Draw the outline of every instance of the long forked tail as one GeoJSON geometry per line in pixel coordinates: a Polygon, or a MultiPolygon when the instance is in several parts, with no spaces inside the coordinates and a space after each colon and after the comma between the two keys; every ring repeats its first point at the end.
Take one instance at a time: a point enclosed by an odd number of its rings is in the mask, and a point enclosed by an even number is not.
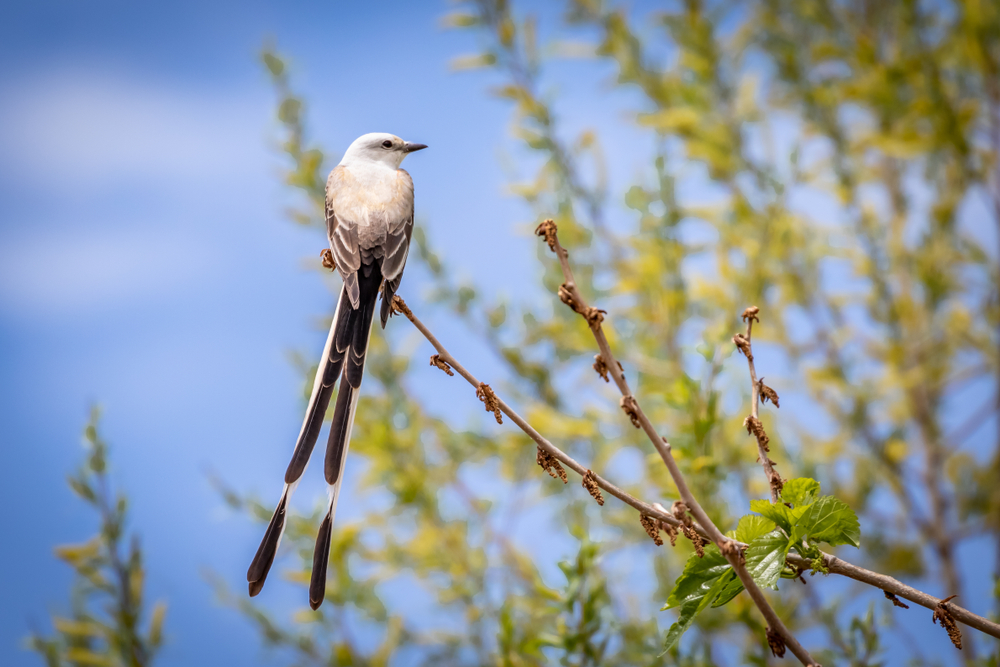
{"type": "Polygon", "coordinates": [[[314,609],[321,604],[325,590],[325,578],[331,533],[344,459],[346,454],[363,367],[374,307],[382,274],[377,265],[362,266],[359,275],[360,296],[358,309],[353,308],[346,291],[342,289],[317,373],[307,411],[292,457],[285,474],[285,482],[279,502],[247,574],[250,597],[257,595],[262,589],[284,532],[288,503],[305,470],[316,442],[338,378],[343,375],[327,452],[326,475],[330,488],[331,500],[319,534],[314,559],[313,580],[310,587],[310,602],[314,609]],[[330,462],[332,454],[337,457],[335,465],[330,462]]]}
{"type": "Polygon", "coordinates": [[[311,608],[315,610],[321,605],[325,595],[326,577],[332,532],[332,526],[341,489],[344,465],[349,444],[368,346],[373,318],[382,278],[378,263],[361,266],[358,273],[360,296],[358,310],[352,310],[345,327],[338,331],[334,346],[344,355],[344,364],[341,382],[330,430],[325,460],[325,477],[329,487],[329,506],[321,525],[314,550],[313,565],[309,594],[311,608]]]}
{"type": "Polygon", "coordinates": [[[288,503],[306,468],[320,431],[337,380],[343,367],[345,355],[337,350],[335,342],[337,330],[342,326],[341,320],[343,315],[351,310],[349,299],[342,290],[317,372],[303,424],[290,462],[285,474],[285,482],[281,497],[254,558],[247,572],[250,596],[256,596],[262,589],[278,548],[284,530],[288,503]]]}

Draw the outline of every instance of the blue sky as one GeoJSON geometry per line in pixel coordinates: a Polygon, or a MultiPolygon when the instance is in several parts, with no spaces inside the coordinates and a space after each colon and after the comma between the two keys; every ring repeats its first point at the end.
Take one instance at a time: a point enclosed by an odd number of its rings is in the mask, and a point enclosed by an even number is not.
{"type": "MultiPolygon", "coordinates": [[[[48,629],[48,613],[64,602],[71,573],[51,555],[54,543],[83,540],[93,532],[93,519],[65,486],[65,476],[80,461],[79,435],[92,402],[105,406],[103,431],[113,448],[114,478],[132,497],[134,523],[142,529],[151,597],[169,599],[168,642],[161,664],[255,664],[264,660],[254,632],[235,612],[218,609],[201,573],[209,567],[240,592],[260,529],[226,510],[204,474],[211,469],[237,488],[277,497],[290,443],[301,422],[300,378],[287,353],[320,350],[324,334],[314,324],[332,306],[329,290],[305,266],[325,244],[321,234],[289,224],[283,210],[295,201],[279,182],[273,95],[256,57],[267,39],[290,57],[294,84],[309,101],[308,120],[316,140],[333,153],[366,131],[387,131],[431,146],[405,163],[416,183],[418,221],[458,271],[492,293],[523,294],[536,284],[535,240],[528,234],[529,211],[504,193],[509,108],[486,95],[490,75],[450,73],[449,59],[476,50],[472,34],[440,30],[439,20],[449,3],[86,3],[36,2],[5,6],[0,31],[0,415],[0,495],[14,547],[0,551],[0,568],[9,573],[0,603],[0,654],[5,665],[39,664],[16,646],[31,628],[48,629]]],[[[602,140],[630,150],[609,151],[613,218],[626,222],[621,189],[640,175],[645,150],[631,144],[639,135],[623,121],[632,101],[627,92],[606,93],[610,68],[570,63],[555,68],[567,132],[591,125],[611,128],[602,140]]],[[[428,318],[460,358],[477,358],[484,377],[499,368],[460,329],[433,314],[428,318]]],[[[420,269],[408,271],[402,294],[420,295],[420,269]]],[[[307,507],[322,486],[305,484],[296,499],[307,507]]],[[[411,332],[388,333],[416,350],[411,332]]]]}
{"type": "MultiPolygon", "coordinates": [[[[416,181],[418,220],[463,275],[493,276],[484,283],[496,292],[518,290],[538,276],[527,212],[504,193],[501,159],[510,110],[485,94],[489,76],[452,74],[449,59],[475,50],[472,36],[438,27],[448,3],[334,3],[171,3],[164,5],[41,3],[5,7],[0,29],[0,337],[3,370],[0,394],[2,477],[0,492],[16,542],[0,554],[5,571],[18,573],[6,583],[0,613],[0,651],[4,664],[36,664],[38,659],[17,647],[30,628],[48,629],[48,613],[64,605],[71,572],[51,555],[53,544],[87,539],[95,529],[92,517],[66,488],[65,477],[81,460],[80,432],[92,403],[104,406],[103,432],[113,447],[114,478],[132,498],[132,520],[142,531],[151,597],[170,601],[163,665],[251,663],[264,659],[254,631],[234,612],[218,608],[201,572],[211,568],[239,592],[261,529],[228,512],[206,478],[211,470],[241,490],[277,495],[292,435],[301,424],[300,376],[287,354],[321,349],[324,335],[315,324],[331,307],[330,291],[305,266],[326,243],[322,235],[289,224],[283,210],[295,200],[280,183],[273,93],[257,58],[267,40],[290,56],[294,83],[309,101],[309,121],[316,140],[334,154],[367,131],[388,131],[432,147],[406,162],[416,181]],[[491,249],[468,258],[471,248],[491,249]]],[[[295,499],[306,507],[324,491],[306,483],[295,499]]],[[[420,271],[410,270],[402,293],[420,294],[420,271]]],[[[453,351],[470,355],[476,344],[454,335],[453,351]]],[[[448,320],[434,324],[443,335],[449,332],[448,320]]]]}

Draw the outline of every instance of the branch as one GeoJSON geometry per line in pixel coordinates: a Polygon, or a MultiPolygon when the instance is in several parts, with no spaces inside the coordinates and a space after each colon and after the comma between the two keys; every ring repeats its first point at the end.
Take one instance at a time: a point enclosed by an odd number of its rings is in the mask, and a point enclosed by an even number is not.
{"type": "MultiPolygon", "coordinates": [[[[505,415],[533,440],[544,453],[571,469],[582,477],[584,487],[590,489],[590,482],[644,514],[677,529],[682,528],[682,522],[664,509],[640,500],[578,462],[540,434],[497,395],[493,390],[489,389],[490,401],[487,405],[488,411],[493,412],[495,408],[505,415]]],[[[437,353],[431,357],[431,365],[436,366],[449,375],[453,375],[452,368],[480,393],[487,393],[481,388],[490,386],[482,383],[452,356],[421,320],[417,318],[402,299],[397,294],[392,301],[393,312],[404,314],[435,349],[437,353]]],[[[540,463],[544,458],[540,456],[540,463]]]]}
{"type": "Polygon", "coordinates": [[[559,288],[559,298],[588,322],[600,350],[598,362],[602,363],[622,394],[621,405],[636,427],[643,429],[663,460],[685,505],[728,561],[767,622],[769,642],[783,642],[805,666],[818,664],[791,633],[771,607],[746,568],[742,549],[732,540],[724,536],[711,520],[692,494],[672,455],[670,444],[658,434],[631,391],[621,367],[614,357],[601,326],[605,312],[588,306],[576,286],[566,250],[559,243],[556,224],[550,218],[539,225],[535,233],[543,237],[560,262],[565,282],[559,288]],[[781,639],[772,639],[772,634],[777,634],[781,639]]]}
{"type": "Polygon", "coordinates": [[[747,358],[751,383],[751,414],[743,422],[749,433],[754,435],[757,442],[758,460],[763,468],[770,487],[772,502],[777,504],[784,483],[780,475],[774,468],[775,463],[769,457],[769,438],[759,418],[759,406],[762,400],[770,400],[777,408],[779,399],[775,391],[763,384],[763,378],[757,379],[752,350],[752,326],[754,321],[758,321],[759,307],[752,306],[743,311],[742,318],[747,324],[746,335],[734,334],[733,341],[737,347],[747,358]]]}
{"type": "MultiPolygon", "coordinates": [[[[936,612],[942,607],[956,620],[992,636],[1000,638],[1000,625],[949,602],[950,598],[940,599],[906,585],[892,577],[862,568],[822,551],[823,564],[829,571],[881,589],[887,595],[899,596],[936,612]]],[[[747,357],[752,386],[752,411],[745,424],[757,438],[760,461],[771,486],[772,502],[779,502],[782,483],[780,476],[773,468],[774,462],[767,457],[769,440],[758,418],[758,408],[761,400],[770,400],[778,407],[778,397],[774,390],[764,385],[762,379],[757,379],[751,345],[752,323],[758,320],[759,307],[751,306],[741,316],[747,323],[746,335],[736,334],[733,339],[739,350],[747,357]]],[[[789,553],[786,560],[800,569],[813,569],[809,560],[793,553],[789,553]]],[[[894,601],[895,606],[901,606],[898,601],[894,601]]]]}
{"type": "MultiPolygon", "coordinates": [[[[642,515],[655,519],[675,530],[683,528],[683,522],[675,517],[658,503],[647,503],[633,496],[581,464],[543,437],[500,398],[496,395],[497,407],[537,444],[539,448],[586,479],[592,479],[596,485],[635,509],[642,515]]],[[[852,564],[830,554],[823,553],[824,564],[831,574],[837,574],[878,588],[933,610],[940,604],[941,600],[904,584],[889,576],[880,574],[852,564]]],[[[482,384],[456,360],[420,320],[411,311],[400,297],[394,296],[393,307],[395,312],[404,314],[435,349],[437,353],[431,357],[431,364],[452,376],[452,367],[475,388],[479,388],[482,384]]],[[[956,620],[1000,639],[1000,625],[981,617],[953,604],[948,603],[948,608],[956,620]]],[[[804,570],[812,567],[811,562],[791,552],[788,556],[789,563],[804,570]]],[[[707,531],[698,525],[694,529],[703,536],[707,538],[707,531]]],[[[742,549],[745,545],[734,543],[742,549]]]]}
{"type": "MultiPolygon", "coordinates": [[[[901,597],[931,610],[935,610],[940,606],[945,606],[955,619],[970,627],[1000,639],[1000,625],[943,599],[935,597],[909,586],[890,576],[874,572],[852,564],[842,559],[827,553],[822,553],[824,566],[833,574],[838,574],[880,589],[887,593],[901,597]]],[[[789,553],[787,559],[790,564],[806,569],[812,568],[809,560],[793,553],[789,553]]]]}

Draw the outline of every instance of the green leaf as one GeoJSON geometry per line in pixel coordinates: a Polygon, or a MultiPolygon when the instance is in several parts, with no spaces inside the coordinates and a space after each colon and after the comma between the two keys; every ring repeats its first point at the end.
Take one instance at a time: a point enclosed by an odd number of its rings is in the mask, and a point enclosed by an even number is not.
{"type": "MultiPolygon", "coordinates": [[[[776,583],[784,567],[787,555],[791,542],[787,536],[779,530],[773,528],[772,524],[772,531],[758,537],[751,542],[745,554],[745,560],[747,571],[759,586],[776,588],[776,583]]],[[[712,606],[716,607],[723,606],[739,594],[744,588],[742,583],[734,574],[733,579],[723,588],[712,606]]]]}
{"type": "MultiPolygon", "coordinates": [[[[678,620],[671,625],[665,638],[663,650],[660,655],[664,654],[677,644],[683,634],[693,623],[698,614],[708,607],[723,588],[736,576],[731,567],[720,575],[706,582],[704,586],[704,592],[698,596],[692,596],[685,600],[681,606],[678,620]]],[[[708,552],[704,558],[708,558],[708,552]]],[[[691,557],[697,559],[697,555],[691,557]]]]}
{"type": "Polygon", "coordinates": [[[273,77],[280,77],[284,72],[285,66],[282,60],[271,52],[264,52],[261,57],[264,63],[273,77]]]}
{"type": "Polygon", "coordinates": [[[775,529],[775,522],[767,519],[761,516],[753,515],[745,515],[739,521],[735,534],[735,539],[746,544],[750,544],[759,537],[768,533],[775,529]]]}
{"type": "Polygon", "coordinates": [[[667,603],[661,610],[667,609],[682,605],[692,599],[699,599],[706,594],[713,584],[715,579],[721,576],[731,567],[716,545],[711,545],[705,549],[705,554],[703,558],[698,558],[697,554],[692,554],[687,561],[684,572],[677,580],[668,598],[667,603]]]}
{"type": "Polygon", "coordinates": [[[151,618],[148,637],[151,645],[157,647],[162,643],[163,631],[163,624],[167,608],[165,602],[158,602],[154,607],[151,618]]]}
{"type": "Polygon", "coordinates": [[[755,512],[772,521],[790,533],[794,523],[793,519],[790,515],[787,507],[780,503],[774,504],[764,499],[755,499],[750,501],[750,509],[755,512]]]}
{"type": "Polygon", "coordinates": [[[860,526],[856,514],[846,503],[832,496],[823,496],[807,508],[797,523],[792,536],[795,541],[807,536],[814,542],[825,542],[833,546],[849,544],[855,547],[860,547],[860,526]]]}
{"type": "Polygon", "coordinates": [[[748,548],[745,555],[747,569],[758,586],[776,588],[776,583],[785,564],[785,560],[791,543],[787,535],[778,530],[773,530],[755,540],[748,548]]]}
{"type": "Polygon", "coordinates": [[[820,490],[820,484],[816,481],[810,478],[796,478],[785,481],[781,494],[781,497],[783,501],[797,507],[810,505],[815,501],[819,494],[820,490]]]}

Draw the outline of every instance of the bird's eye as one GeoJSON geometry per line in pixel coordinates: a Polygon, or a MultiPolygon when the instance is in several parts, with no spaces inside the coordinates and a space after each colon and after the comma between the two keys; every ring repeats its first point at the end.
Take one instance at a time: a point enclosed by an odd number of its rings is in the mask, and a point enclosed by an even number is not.
{"type": "Polygon", "coordinates": [[[386,140],[382,142],[382,146],[387,149],[392,147],[392,141],[390,140],[386,140]]]}

